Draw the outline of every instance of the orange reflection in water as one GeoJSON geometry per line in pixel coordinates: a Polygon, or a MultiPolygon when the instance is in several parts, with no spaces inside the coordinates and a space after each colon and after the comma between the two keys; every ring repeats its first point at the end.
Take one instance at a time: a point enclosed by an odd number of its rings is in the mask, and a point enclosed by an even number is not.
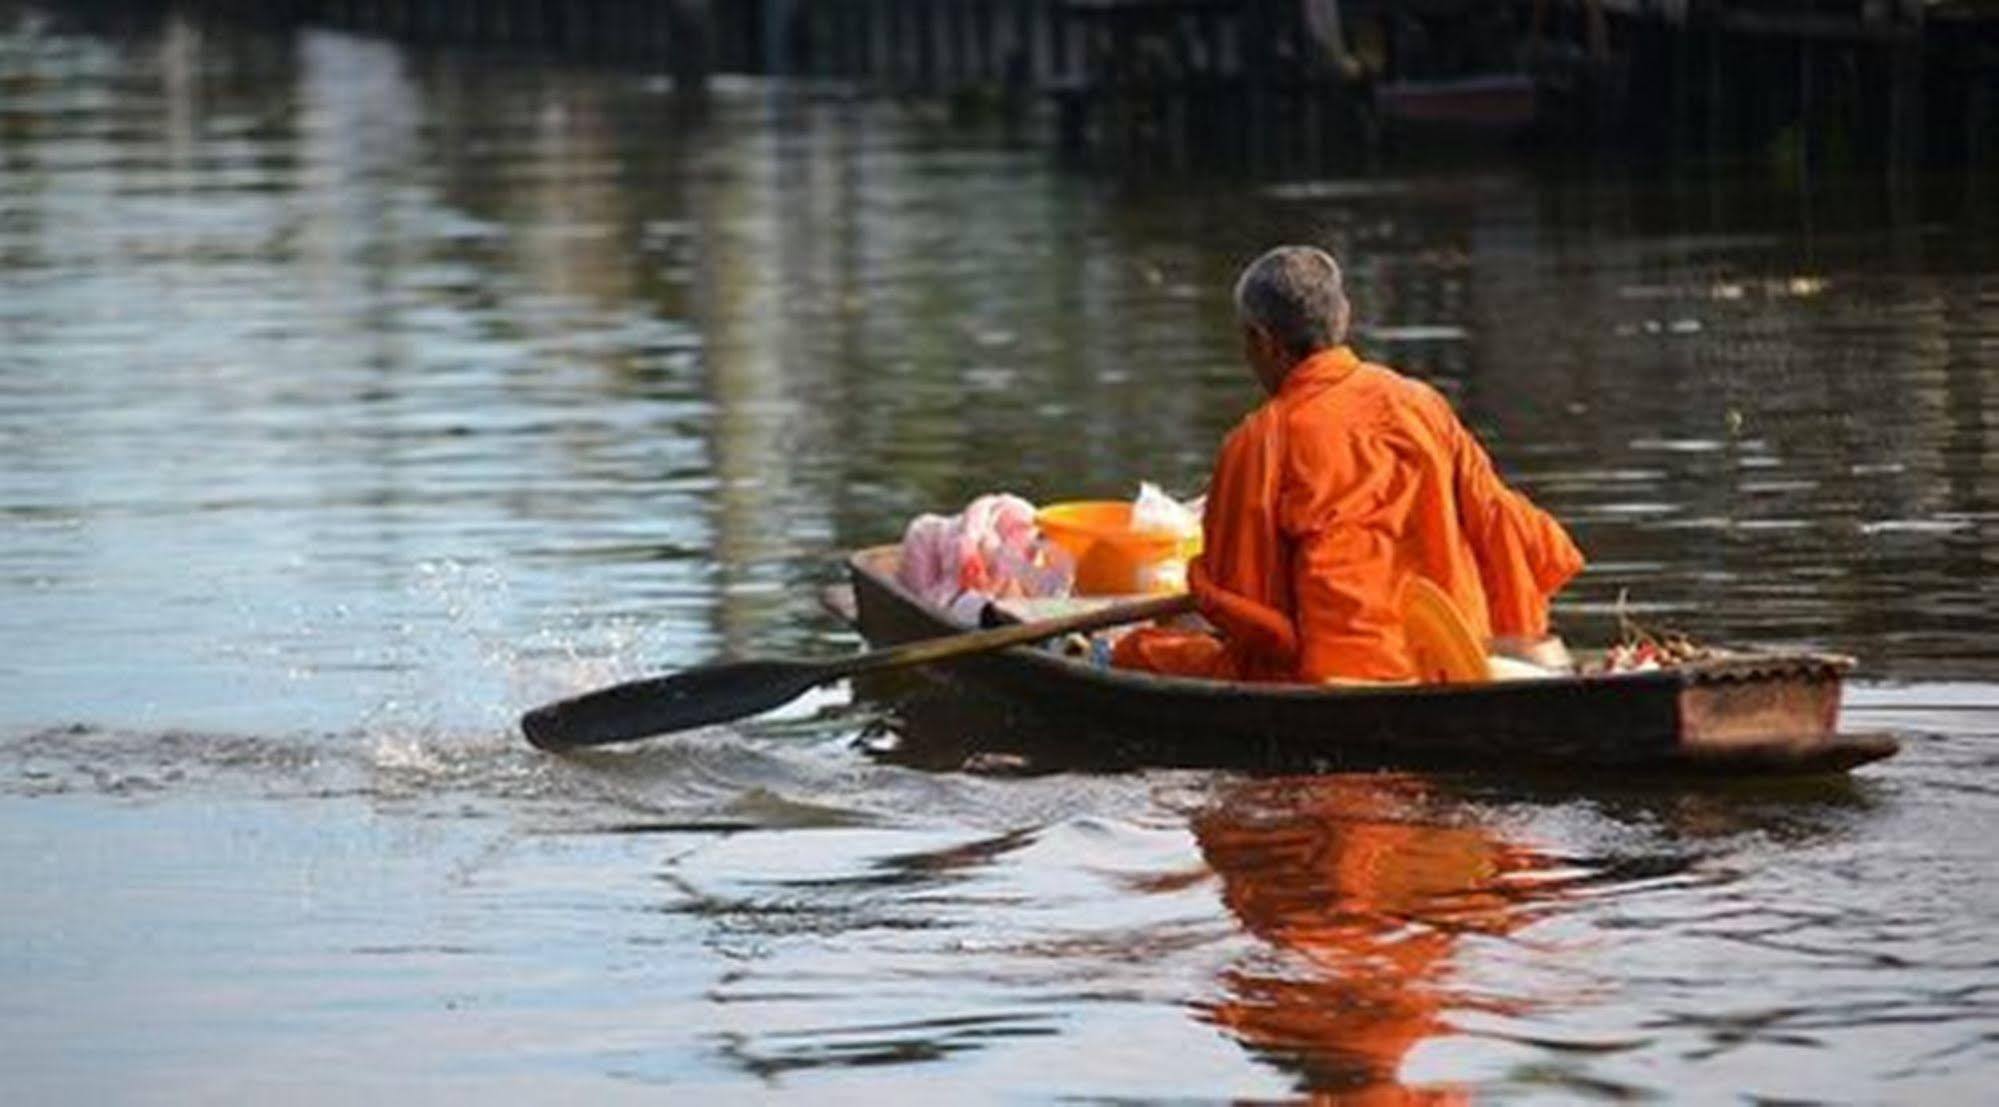
{"type": "Polygon", "coordinates": [[[1470,1100],[1462,1086],[1406,1086],[1397,1077],[1406,1054],[1422,1039],[1447,1030],[1446,1008],[1510,1009],[1508,1004],[1454,994],[1450,984],[1453,954],[1466,934],[1507,934],[1531,920],[1529,900],[1546,901],[1553,887],[1531,875],[1545,863],[1526,847],[1507,841],[1490,828],[1445,821],[1420,777],[1353,775],[1252,783],[1231,791],[1196,814],[1192,822],[1204,858],[1221,879],[1224,902],[1246,929],[1275,948],[1238,962],[1221,975],[1222,998],[1205,1006],[1205,1014],[1253,1048],[1297,1071],[1316,1102],[1351,1104],[1461,1103],[1470,1100]]]}

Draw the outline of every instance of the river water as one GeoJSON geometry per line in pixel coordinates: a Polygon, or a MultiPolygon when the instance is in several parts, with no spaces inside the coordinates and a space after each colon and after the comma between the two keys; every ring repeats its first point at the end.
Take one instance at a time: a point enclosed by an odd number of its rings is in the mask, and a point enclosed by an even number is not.
{"type": "Polygon", "coordinates": [[[1279,1099],[1325,1091],[1359,1102],[1661,1100],[1979,1102],[1999,1061],[1995,767],[1999,767],[1999,253],[1991,181],[1943,176],[1893,190],[1761,165],[1680,174],[1413,156],[1351,176],[1309,180],[1106,181],[1060,167],[1039,140],[953,122],[927,106],[725,79],[697,106],[655,76],[408,48],[319,30],[259,35],[177,17],[86,26],[0,2],[0,872],[0,1061],[12,1101],[353,1101],[372,1093],[496,1101],[710,1099],[1279,1099]],[[1711,638],[1839,648],[1863,659],[1848,724],[1903,733],[1905,752],[1846,781],[1730,786],[1385,774],[1263,780],[1203,772],[977,773],[864,750],[895,719],[837,689],[744,725],[561,760],[523,748],[511,720],[548,697],[721,654],[847,652],[856,641],[816,604],[839,550],[893,538],[906,518],[1002,486],[1041,500],[1127,494],[1141,477],[1193,491],[1219,437],[1255,400],[1235,357],[1226,286],[1247,256],[1284,239],[1328,244],[1349,264],[1364,350],[1443,387],[1513,479],[1568,521],[1593,562],[1557,608],[1572,640],[1602,640],[1619,608],[1711,638]]]}

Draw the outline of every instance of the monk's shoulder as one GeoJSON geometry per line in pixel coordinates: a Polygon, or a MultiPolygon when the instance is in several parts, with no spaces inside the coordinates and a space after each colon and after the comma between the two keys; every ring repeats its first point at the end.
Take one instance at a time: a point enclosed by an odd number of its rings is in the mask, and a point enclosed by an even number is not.
{"type": "Polygon", "coordinates": [[[1357,379],[1365,381],[1370,388],[1395,403],[1431,408],[1441,406],[1448,411],[1449,403],[1438,390],[1420,379],[1387,366],[1374,363],[1363,363],[1357,379]]]}
{"type": "Polygon", "coordinates": [[[1273,429],[1281,413],[1276,402],[1266,401],[1244,415],[1226,437],[1224,442],[1230,444],[1257,439],[1267,434],[1273,429]]]}
{"type": "Polygon", "coordinates": [[[1445,434],[1460,425],[1456,410],[1441,391],[1424,381],[1383,366],[1367,365],[1368,369],[1379,370],[1375,377],[1384,395],[1393,406],[1412,415],[1435,432],[1445,434]]]}
{"type": "Polygon", "coordinates": [[[1352,375],[1334,385],[1297,400],[1273,402],[1258,410],[1258,436],[1276,431],[1287,446],[1287,454],[1329,455],[1343,457],[1369,453],[1377,447],[1402,440],[1413,433],[1433,438],[1455,423],[1455,413],[1440,392],[1423,382],[1376,363],[1363,362],[1352,375]]]}
{"type": "Polygon", "coordinates": [[[1285,413],[1286,429],[1294,436],[1304,436],[1321,441],[1365,438],[1377,435],[1394,421],[1394,412],[1411,402],[1404,392],[1406,378],[1386,367],[1364,362],[1345,379],[1287,407],[1285,413]]]}
{"type": "Polygon", "coordinates": [[[1242,417],[1224,439],[1218,456],[1224,461],[1234,457],[1239,457],[1265,443],[1273,433],[1277,432],[1282,415],[1275,403],[1265,402],[1242,417]]]}

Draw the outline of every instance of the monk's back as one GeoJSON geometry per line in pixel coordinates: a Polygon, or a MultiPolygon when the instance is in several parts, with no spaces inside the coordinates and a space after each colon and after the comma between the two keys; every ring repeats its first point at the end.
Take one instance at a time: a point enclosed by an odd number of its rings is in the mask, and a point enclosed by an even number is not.
{"type": "Polygon", "coordinates": [[[1491,634],[1478,562],[1459,519],[1457,477],[1460,428],[1446,401],[1430,387],[1377,365],[1362,363],[1340,380],[1279,395],[1276,403],[1283,442],[1278,521],[1293,551],[1293,576],[1301,650],[1298,675],[1313,680],[1334,676],[1390,680],[1410,677],[1398,598],[1402,586],[1412,573],[1432,579],[1454,599],[1480,636],[1491,634]]]}

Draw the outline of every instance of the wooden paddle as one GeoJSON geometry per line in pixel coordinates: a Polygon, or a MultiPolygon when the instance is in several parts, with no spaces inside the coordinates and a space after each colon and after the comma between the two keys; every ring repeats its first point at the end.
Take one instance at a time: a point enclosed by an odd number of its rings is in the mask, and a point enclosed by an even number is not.
{"type": "Polygon", "coordinates": [[[627,741],[738,719],[780,706],[816,686],[864,673],[943,662],[1070,634],[1192,611],[1192,597],[1181,593],[1112,606],[1065,617],[928,639],[827,661],[773,659],[713,664],[613,686],[536,708],[523,715],[520,725],[527,740],[538,748],[555,751],[627,741]]]}

